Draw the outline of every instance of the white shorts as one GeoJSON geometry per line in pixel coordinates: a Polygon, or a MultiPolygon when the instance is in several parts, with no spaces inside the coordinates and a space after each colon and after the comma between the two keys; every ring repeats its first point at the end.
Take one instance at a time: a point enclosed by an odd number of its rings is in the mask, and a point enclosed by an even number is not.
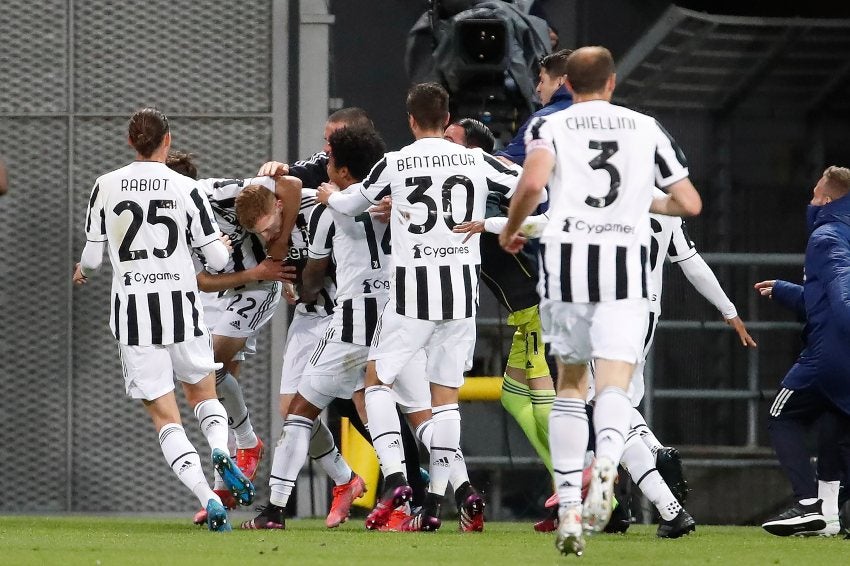
{"type": "Polygon", "coordinates": [[[304,370],[298,388],[298,393],[317,408],[324,409],[335,398],[350,399],[354,391],[363,388],[367,358],[370,347],[333,340],[333,329],[329,328],[316,346],[304,370]]]}
{"type": "Polygon", "coordinates": [[[617,360],[637,364],[643,357],[643,344],[648,322],[649,304],[648,299],[627,299],[595,303],[567,303],[543,298],[540,304],[541,322],[544,330],[543,341],[550,345],[552,354],[565,364],[583,364],[595,359],[617,360]]]}
{"type": "MultiPolygon", "coordinates": [[[[648,327],[644,339],[644,346],[643,357],[635,366],[627,393],[634,408],[639,406],[645,393],[644,371],[646,363],[646,359],[653,343],[655,335],[655,331],[658,323],[659,313],[655,312],[649,312],[648,327]]],[[[590,403],[595,395],[595,389],[594,385],[593,374],[591,373],[587,402],[590,403]]]]}
{"type": "MultiPolygon", "coordinates": [[[[216,292],[200,292],[201,302],[204,314],[204,320],[210,330],[210,334],[216,334],[214,330],[223,313],[226,309],[229,301],[227,297],[216,292]]],[[[246,358],[246,354],[252,354],[256,353],[256,338],[249,338],[243,348],[233,356],[232,361],[244,361],[246,358]]]]}
{"type": "Polygon", "coordinates": [[[424,350],[419,350],[399,374],[392,388],[393,395],[400,411],[404,414],[408,414],[431,409],[431,396],[430,387],[425,370],[426,366],[426,359],[424,350]]]}
{"type": "Polygon", "coordinates": [[[119,344],[119,350],[127,395],[134,399],[154,400],[174,390],[174,378],[189,384],[195,384],[212,372],[221,368],[222,364],[215,362],[212,349],[210,337],[207,335],[183,342],[167,345],[131,346],[119,344]]]}
{"type": "Polygon", "coordinates": [[[208,323],[213,335],[237,338],[255,338],[259,331],[273,316],[280,301],[281,296],[282,284],[278,282],[269,283],[225,294],[223,298],[227,303],[214,324],[208,323]]]}
{"type": "Polygon", "coordinates": [[[332,316],[318,316],[302,314],[296,311],[288,330],[286,343],[284,351],[280,388],[280,394],[295,394],[298,390],[299,383],[308,361],[311,357],[317,345],[325,333],[332,316]]]}
{"type": "Polygon", "coordinates": [[[376,361],[376,367],[379,379],[386,384],[392,384],[400,373],[411,361],[419,350],[423,350],[426,358],[425,371],[430,382],[449,387],[460,387],[464,381],[464,372],[471,368],[476,336],[475,318],[434,321],[416,319],[397,314],[390,302],[383,312],[372,343],[369,359],[376,361]]]}

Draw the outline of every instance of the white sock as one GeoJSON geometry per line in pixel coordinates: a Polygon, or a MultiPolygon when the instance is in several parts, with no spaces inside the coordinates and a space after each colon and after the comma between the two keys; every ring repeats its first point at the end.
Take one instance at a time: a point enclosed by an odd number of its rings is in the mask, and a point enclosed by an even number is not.
{"type": "Polygon", "coordinates": [[[194,493],[203,508],[211,498],[221,502],[219,497],[213,492],[206,480],[199,456],[194,447],[189,440],[182,426],[174,423],[163,425],[159,432],[159,442],[165,459],[182,483],[194,493]]]}
{"type": "Polygon", "coordinates": [[[460,423],[461,419],[457,403],[432,407],[432,434],[430,446],[430,483],[428,491],[441,497],[445,495],[451,473],[460,442],[460,423]]]}
{"type": "Polygon", "coordinates": [[[840,485],[840,481],[818,481],[818,498],[822,500],[822,513],[826,518],[837,517],[839,513],[838,500],[840,485]]]}
{"type": "MultiPolygon", "coordinates": [[[[450,474],[449,483],[454,491],[469,480],[468,472],[462,452],[459,448],[455,455],[450,474]]],[[[425,448],[430,452],[431,441],[433,433],[433,427],[432,418],[420,424],[416,429],[415,434],[425,448]]]]}
{"type": "Polygon", "coordinates": [[[317,418],[314,422],[309,445],[308,455],[317,461],[333,482],[337,485],[342,485],[349,482],[352,477],[352,471],[346,461],[338,450],[331,432],[321,418],[317,418]]]}
{"type": "Polygon", "coordinates": [[[636,408],[632,408],[632,416],[630,425],[632,429],[637,431],[645,445],[648,447],[654,458],[658,450],[664,447],[657,438],[653,432],[648,426],[644,418],[636,408]]]}
{"type": "Polygon", "coordinates": [[[629,472],[636,485],[655,506],[664,520],[672,520],[682,508],[655,467],[655,459],[646,444],[641,440],[640,433],[633,428],[627,439],[623,453],[622,462],[629,472]]]}
{"type": "Polygon", "coordinates": [[[589,435],[589,427],[584,401],[580,399],[555,397],[550,414],[549,423],[549,439],[555,485],[559,498],[560,507],[564,509],[581,505],[581,490],[583,466],[589,435]]]}
{"type": "Polygon", "coordinates": [[[229,422],[230,428],[234,431],[237,448],[252,448],[257,445],[258,440],[253,428],[240,385],[234,376],[224,370],[217,370],[216,375],[216,390],[218,398],[225,408],[230,418],[229,422]]]}
{"type": "Polygon", "coordinates": [[[404,473],[403,456],[401,445],[400,424],[394,399],[390,388],[384,385],[366,387],[365,394],[365,404],[373,446],[378,456],[382,472],[385,478],[394,473],[404,473]]]}
{"type": "Polygon", "coordinates": [[[617,387],[609,386],[597,395],[593,415],[596,443],[596,459],[607,458],[615,464],[620,462],[625,442],[626,436],[630,429],[629,424],[632,418],[632,406],[626,391],[617,387]]]}
{"type": "Polygon", "coordinates": [[[202,401],[195,406],[194,413],[199,423],[200,428],[212,450],[218,448],[229,454],[228,449],[228,423],[227,413],[223,405],[217,399],[213,398],[202,401]]]}
{"type": "Polygon", "coordinates": [[[291,414],[286,417],[280,439],[275,447],[269,481],[270,491],[270,503],[282,507],[286,506],[296,481],[298,474],[305,462],[308,451],[313,422],[307,418],[291,414]]]}

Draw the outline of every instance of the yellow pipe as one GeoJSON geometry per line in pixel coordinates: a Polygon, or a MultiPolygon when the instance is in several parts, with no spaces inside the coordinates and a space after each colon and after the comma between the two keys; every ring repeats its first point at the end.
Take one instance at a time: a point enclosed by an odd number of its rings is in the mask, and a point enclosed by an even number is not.
{"type": "Polygon", "coordinates": [[[467,377],[464,382],[459,391],[459,399],[462,401],[496,401],[500,400],[503,377],[467,377]]]}

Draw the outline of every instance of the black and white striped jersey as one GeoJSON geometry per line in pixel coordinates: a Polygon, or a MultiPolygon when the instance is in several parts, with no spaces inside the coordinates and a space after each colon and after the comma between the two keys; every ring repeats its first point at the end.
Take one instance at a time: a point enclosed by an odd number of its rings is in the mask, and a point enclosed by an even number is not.
{"type": "Polygon", "coordinates": [[[649,212],[654,186],[664,188],[688,176],[687,162],[678,145],[654,118],[602,100],[593,100],[574,104],[565,110],[532,119],[526,132],[527,153],[543,148],[555,155],[555,165],[549,181],[550,220],[541,238],[542,261],[539,288],[543,297],[570,302],[595,302],[648,297],[650,231],[649,212]]]}
{"type": "MultiPolygon", "coordinates": [[[[289,253],[287,264],[294,265],[298,268],[299,277],[307,260],[310,241],[309,223],[312,212],[317,205],[316,194],[316,189],[304,188],[302,194],[300,209],[291,235],[289,253]]],[[[324,286],[318,295],[316,303],[308,303],[298,302],[296,306],[296,312],[317,316],[327,316],[334,313],[334,298],[337,292],[335,274],[329,273],[325,278],[324,286]]]]}
{"type": "MultiPolygon", "coordinates": [[[[339,340],[346,342],[367,346],[371,343],[379,315],[389,298],[391,266],[390,231],[388,225],[375,219],[368,211],[354,217],[343,214],[320,204],[313,210],[310,221],[310,236],[309,257],[316,259],[331,257],[335,263],[337,288],[333,326],[340,328],[339,340]]],[[[360,190],[356,187],[350,187],[342,192],[360,190]]]]}
{"type": "Polygon", "coordinates": [[[153,345],[177,343],[205,335],[205,330],[191,252],[193,246],[201,251],[219,238],[220,233],[207,198],[196,182],[169,169],[163,162],[135,162],[98,178],[91,193],[85,224],[86,237],[90,241],[107,243],[113,272],[110,326],[116,339],[127,345],[153,345]]]}
{"type": "Polygon", "coordinates": [[[480,265],[479,233],[464,242],[466,235],[452,232],[454,226],[464,221],[483,220],[487,195],[490,190],[510,195],[516,187],[518,174],[479,149],[470,149],[439,138],[422,138],[396,152],[387,153],[374,167],[361,187],[362,196],[375,204],[387,195],[392,195],[392,211],[390,223],[394,269],[390,299],[397,313],[408,317],[429,320],[461,319],[474,316],[477,308],[480,265]]]}
{"type": "MultiPolygon", "coordinates": [[[[669,259],[672,263],[678,263],[696,255],[697,251],[687,232],[683,218],[654,214],[650,214],[650,223],[652,234],[649,259],[650,267],[650,279],[649,283],[650,297],[653,312],[660,313],[660,300],[663,284],[663,270],[665,258],[669,259]]],[[[663,196],[663,191],[656,189],[655,196],[663,196]]]]}
{"type": "Polygon", "coordinates": [[[266,253],[265,246],[260,238],[243,227],[238,221],[235,210],[235,201],[237,196],[247,185],[261,185],[274,192],[276,187],[274,181],[270,176],[244,179],[202,179],[197,181],[208,197],[216,221],[221,231],[229,237],[233,248],[230,261],[222,272],[227,273],[239,272],[254,267],[264,260],[266,253]]]}

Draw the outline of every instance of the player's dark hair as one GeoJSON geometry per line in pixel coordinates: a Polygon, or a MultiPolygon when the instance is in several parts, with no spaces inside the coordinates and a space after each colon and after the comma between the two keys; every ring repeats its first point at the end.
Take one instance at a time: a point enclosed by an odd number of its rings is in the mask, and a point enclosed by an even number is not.
{"type": "Polygon", "coordinates": [[[373,128],[362,128],[342,127],[332,133],[328,140],[332,157],[337,168],[347,167],[350,175],[358,181],[363,180],[378,160],[382,158],[386,150],[386,146],[378,133],[373,128]]]}
{"type": "Polygon", "coordinates": [[[374,128],[374,124],[364,109],[357,107],[346,107],[331,113],[327,120],[328,123],[341,123],[348,127],[363,128],[374,128]]]}
{"type": "Polygon", "coordinates": [[[197,166],[194,162],[194,155],[188,152],[175,150],[170,150],[166,159],[166,165],[171,169],[178,173],[191,178],[197,180],[198,176],[197,166]]]}
{"type": "Polygon", "coordinates": [[[607,48],[600,46],[581,47],[567,58],[567,76],[575,94],[586,94],[599,92],[603,90],[609,77],[616,71],[612,55],[607,48]]]}
{"type": "Polygon", "coordinates": [[[495,137],[491,130],[484,124],[478,120],[471,118],[464,118],[454,123],[464,130],[465,136],[465,146],[479,148],[488,153],[492,153],[496,142],[495,137]]]}
{"type": "Polygon", "coordinates": [[[150,157],[162,142],[165,136],[170,130],[167,117],[158,109],[154,107],[145,107],[135,112],[129,121],[128,134],[130,143],[139,154],[144,157],[150,157]]]}
{"type": "Polygon", "coordinates": [[[406,103],[407,112],[412,116],[420,128],[427,130],[441,129],[445,126],[449,116],[449,95],[444,87],[436,83],[423,83],[412,86],[408,92],[406,103]]]}
{"type": "Polygon", "coordinates": [[[541,60],[540,65],[543,70],[552,78],[556,78],[567,74],[567,60],[572,51],[571,49],[563,49],[547,55],[541,60]]]}

